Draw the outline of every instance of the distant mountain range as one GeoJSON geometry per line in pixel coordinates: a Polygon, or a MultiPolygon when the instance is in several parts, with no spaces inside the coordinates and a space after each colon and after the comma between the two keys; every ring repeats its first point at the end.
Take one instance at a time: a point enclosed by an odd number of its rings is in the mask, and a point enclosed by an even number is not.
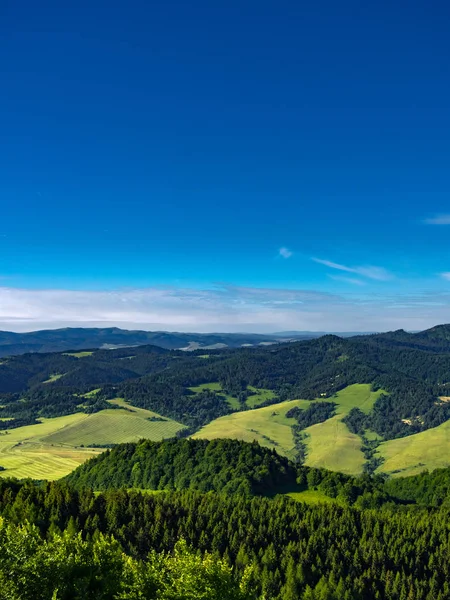
{"type": "MultiPolygon", "coordinates": [[[[187,350],[231,348],[250,346],[262,346],[277,343],[313,339],[330,334],[345,338],[355,336],[365,336],[374,334],[365,332],[336,332],[287,331],[270,334],[235,333],[190,333],[158,331],[128,330],[112,327],[114,328],[67,328],[20,333],[0,331],[0,357],[17,355],[33,352],[43,353],[102,348],[107,349],[151,344],[167,349],[180,349],[187,350]]],[[[442,325],[426,331],[412,334],[401,330],[387,334],[406,341],[430,339],[434,332],[439,331],[435,338],[442,339],[442,325]]]]}
{"type": "Polygon", "coordinates": [[[45,330],[23,333],[0,331],[0,357],[16,355],[32,352],[57,352],[71,350],[102,348],[116,348],[150,344],[169,349],[186,349],[184,350],[231,348],[260,345],[319,337],[322,333],[303,332],[284,334],[208,333],[185,333],[158,331],[154,332],[137,330],[126,330],[118,328],[62,328],[64,329],[45,330]]]}

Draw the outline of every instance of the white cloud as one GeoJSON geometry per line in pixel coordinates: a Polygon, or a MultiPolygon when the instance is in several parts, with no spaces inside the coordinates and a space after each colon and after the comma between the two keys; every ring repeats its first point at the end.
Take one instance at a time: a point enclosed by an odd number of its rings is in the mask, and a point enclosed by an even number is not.
{"type": "Polygon", "coordinates": [[[279,255],[285,259],[286,259],[290,258],[293,254],[293,252],[289,250],[289,249],[285,247],[281,247],[279,250],[279,255]]]}
{"type": "Polygon", "coordinates": [[[378,331],[402,328],[413,330],[423,329],[437,323],[450,322],[450,293],[441,293],[408,295],[399,293],[387,296],[364,293],[363,288],[341,295],[305,289],[281,289],[242,287],[222,284],[210,289],[174,288],[119,289],[111,291],[88,291],[20,289],[0,286],[0,329],[21,331],[72,326],[116,326],[133,329],[193,331],[224,331],[267,332],[289,330],[336,331],[378,331]]]}
{"type": "Polygon", "coordinates": [[[370,266],[363,266],[351,267],[330,261],[312,257],[312,260],[318,263],[333,269],[339,270],[359,275],[371,279],[381,281],[385,281],[393,279],[393,275],[388,271],[382,267],[370,266]]]}
{"type": "Polygon", "coordinates": [[[450,214],[440,214],[433,217],[427,218],[424,221],[425,224],[436,225],[450,225],[450,214]]]}
{"type": "Polygon", "coordinates": [[[448,280],[450,281],[450,272],[444,272],[440,274],[440,275],[443,279],[448,280]]]}

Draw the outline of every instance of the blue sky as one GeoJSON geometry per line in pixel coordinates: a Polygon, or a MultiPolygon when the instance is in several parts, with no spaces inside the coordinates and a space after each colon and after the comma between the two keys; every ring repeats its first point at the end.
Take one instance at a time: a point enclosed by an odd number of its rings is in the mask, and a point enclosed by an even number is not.
{"type": "Polygon", "coordinates": [[[450,320],[450,175],[450,52],[448,42],[450,11],[447,3],[403,2],[190,2],[28,2],[3,4],[0,16],[0,63],[2,86],[0,97],[0,328],[18,330],[76,324],[115,324],[148,328],[237,331],[418,329],[450,320]]]}

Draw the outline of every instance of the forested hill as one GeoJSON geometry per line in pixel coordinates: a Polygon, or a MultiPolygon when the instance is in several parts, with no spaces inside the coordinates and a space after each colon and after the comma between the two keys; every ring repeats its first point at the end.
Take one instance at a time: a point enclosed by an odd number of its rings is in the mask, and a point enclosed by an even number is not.
{"type": "Polygon", "coordinates": [[[354,476],[299,465],[258,444],[229,439],[203,440],[171,440],[156,442],[143,440],[138,443],[121,444],[93,458],[81,465],[66,477],[65,481],[77,490],[88,488],[96,491],[121,488],[132,488],[150,490],[195,490],[203,492],[218,492],[249,497],[256,495],[274,496],[279,493],[300,492],[307,490],[317,490],[326,497],[339,498],[340,502],[350,505],[377,508],[388,502],[395,503],[404,501],[386,492],[384,477],[354,476]]]}
{"type": "Polygon", "coordinates": [[[368,415],[354,409],[345,420],[350,430],[359,433],[370,428],[385,439],[409,435],[438,425],[448,419],[450,415],[450,355],[449,326],[441,326],[419,334],[408,334],[404,332],[347,338],[328,335],[317,339],[263,347],[186,352],[166,350],[155,346],[59,353],[29,354],[2,359],[0,366],[0,418],[9,419],[0,422],[3,429],[34,422],[41,417],[53,417],[78,411],[93,412],[109,406],[106,401],[119,396],[139,407],[148,409],[187,425],[186,435],[214,419],[237,410],[248,410],[247,397],[266,389],[263,403],[271,404],[290,399],[310,399],[331,397],[338,391],[353,383],[367,383],[383,391],[368,415]],[[212,384],[212,389],[205,389],[205,384],[212,384]]]}
{"type": "Polygon", "coordinates": [[[194,489],[205,492],[212,491],[249,495],[269,493],[286,486],[295,486],[297,474],[294,465],[274,452],[255,443],[250,444],[236,440],[191,440],[183,439],[158,442],[142,441],[136,444],[122,444],[90,460],[79,467],[65,478],[69,483],[77,487],[89,487],[96,490],[124,487],[128,488],[132,487],[157,490],[168,489],[194,489]]]}

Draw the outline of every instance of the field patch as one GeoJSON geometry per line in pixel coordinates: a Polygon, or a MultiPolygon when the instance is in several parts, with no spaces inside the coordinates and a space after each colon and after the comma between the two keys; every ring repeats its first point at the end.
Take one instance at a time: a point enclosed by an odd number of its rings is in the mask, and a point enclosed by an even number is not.
{"type": "Polygon", "coordinates": [[[323,468],[350,474],[358,474],[362,472],[365,459],[361,449],[362,440],[359,436],[350,432],[347,427],[342,421],[342,416],[336,415],[322,423],[316,424],[304,430],[307,435],[306,442],[308,452],[305,464],[312,467],[323,468]]]}
{"type": "Polygon", "coordinates": [[[450,420],[436,427],[407,437],[382,442],[378,448],[378,455],[384,458],[385,462],[378,468],[377,473],[386,473],[392,476],[404,476],[415,475],[425,470],[431,470],[450,466],[450,420]]]}
{"type": "Polygon", "coordinates": [[[81,358],[91,356],[93,353],[93,351],[82,351],[78,352],[68,353],[67,352],[62,355],[77,357],[75,358],[81,358]]]}
{"type": "Polygon", "coordinates": [[[42,419],[41,423],[0,432],[0,465],[7,470],[0,472],[3,477],[46,479],[52,480],[63,477],[89,458],[103,450],[88,447],[93,444],[98,445],[105,445],[138,440],[142,438],[147,438],[155,441],[174,436],[184,426],[172,420],[161,417],[153,412],[131,406],[121,399],[110,401],[124,410],[108,409],[92,414],[79,413],[50,419],[42,419]]]}
{"type": "Polygon", "coordinates": [[[293,492],[286,494],[289,498],[290,497],[296,501],[314,505],[323,503],[330,504],[332,503],[337,504],[339,503],[337,499],[328,496],[318,490],[305,490],[300,492],[293,492]]]}
{"type": "Polygon", "coordinates": [[[313,467],[319,467],[351,474],[358,474],[362,473],[365,458],[361,450],[362,440],[358,435],[351,433],[342,421],[351,409],[356,407],[366,413],[370,412],[376,400],[383,393],[382,389],[373,393],[369,384],[354,384],[343,389],[331,398],[325,399],[336,403],[336,415],[329,419],[305,429],[307,452],[306,465],[313,467]]]}
{"type": "Polygon", "coordinates": [[[225,397],[230,407],[238,411],[241,407],[239,400],[235,397],[224,392],[222,386],[219,382],[214,382],[212,383],[205,383],[198,386],[190,387],[188,389],[195,393],[200,393],[207,390],[213,391],[225,397]]]}
{"type": "Polygon", "coordinates": [[[21,478],[30,477],[34,479],[57,479],[65,475],[98,452],[97,450],[54,447],[44,441],[45,437],[58,431],[62,431],[67,427],[86,421],[90,416],[83,413],[77,413],[71,415],[49,419],[42,419],[41,423],[8,430],[0,434],[0,465],[7,470],[0,472],[2,477],[14,477],[21,478]]]}
{"type": "Polygon", "coordinates": [[[276,397],[276,393],[272,390],[260,388],[256,388],[252,386],[248,386],[248,390],[253,393],[247,397],[246,404],[249,408],[254,408],[260,405],[269,400],[271,400],[276,397]]]}
{"type": "Polygon", "coordinates": [[[45,384],[50,383],[54,381],[56,381],[61,378],[64,374],[52,374],[48,379],[42,382],[43,383],[45,384]]]}
{"type": "Polygon", "coordinates": [[[137,441],[144,438],[156,441],[172,437],[185,426],[177,422],[159,415],[151,411],[131,406],[121,399],[116,399],[113,403],[119,406],[124,410],[107,409],[91,415],[85,421],[71,425],[46,437],[45,441],[50,444],[67,445],[74,447],[97,445],[105,445],[137,441]]]}

